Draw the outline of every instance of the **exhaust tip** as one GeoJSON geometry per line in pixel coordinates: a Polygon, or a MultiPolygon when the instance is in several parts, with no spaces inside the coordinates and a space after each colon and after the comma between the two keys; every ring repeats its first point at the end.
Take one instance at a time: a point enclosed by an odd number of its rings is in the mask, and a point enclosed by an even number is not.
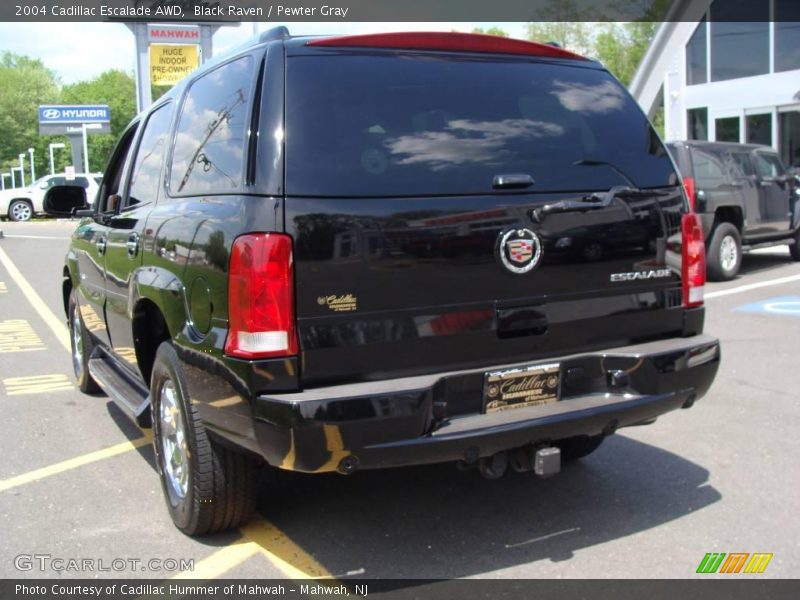
{"type": "Polygon", "coordinates": [[[348,475],[354,473],[358,469],[359,463],[358,458],[353,455],[349,455],[340,461],[337,467],[337,472],[344,475],[348,475]]]}
{"type": "Polygon", "coordinates": [[[614,419],[608,423],[604,428],[602,432],[604,436],[609,436],[614,434],[618,428],[619,424],[618,419],[614,419]]]}
{"type": "Polygon", "coordinates": [[[682,407],[683,409],[687,409],[692,407],[696,400],[697,399],[695,394],[691,394],[683,404],[682,407]]]}

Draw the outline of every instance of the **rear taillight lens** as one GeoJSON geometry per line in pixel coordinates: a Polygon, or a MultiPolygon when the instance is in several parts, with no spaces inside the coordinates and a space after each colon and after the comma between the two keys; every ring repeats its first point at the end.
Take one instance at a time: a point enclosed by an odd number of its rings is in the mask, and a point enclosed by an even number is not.
{"type": "Polygon", "coordinates": [[[695,182],[694,178],[690,177],[683,177],[683,183],[689,202],[690,207],[692,212],[696,212],[696,189],[695,182]]]}
{"type": "Polygon", "coordinates": [[[235,357],[253,359],[297,355],[297,345],[295,323],[292,242],[290,236],[273,233],[256,233],[239,236],[234,242],[231,252],[228,289],[229,330],[225,346],[225,354],[235,357]]]}
{"type": "Polygon", "coordinates": [[[682,216],[682,270],[683,304],[688,307],[703,305],[706,274],[705,248],[700,216],[694,213],[687,213],[682,216]]]}

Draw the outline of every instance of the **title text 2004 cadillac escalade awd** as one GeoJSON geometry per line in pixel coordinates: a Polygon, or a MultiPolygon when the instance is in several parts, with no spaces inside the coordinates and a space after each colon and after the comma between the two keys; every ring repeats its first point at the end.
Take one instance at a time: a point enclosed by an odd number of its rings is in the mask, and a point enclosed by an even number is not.
{"type": "Polygon", "coordinates": [[[315,474],[459,460],[494,478],[509,468],[546,475],[557,473],[562,460],[584,457],[619,427],[650,422],[667,411],[692,405],[710,387],[720,360],[718,340],[703,334],[705,269],[702,231],[665,148],[629,94],[601,65],[553,46],[487,36],[450,33],[389,34],[326,38],[292,38],[281,28],[196,72],[133,122],[115,149],[93,212],[85,211],[71,243],[64,272],[64,299],[70,322],[75,373],[85,392],[101,387],[143,426],[153,425],[157,462],[172,520],[186,533],[199,534],[235,527],[247,518],[255,503],[254,468],[260,464],[315,474]]]}

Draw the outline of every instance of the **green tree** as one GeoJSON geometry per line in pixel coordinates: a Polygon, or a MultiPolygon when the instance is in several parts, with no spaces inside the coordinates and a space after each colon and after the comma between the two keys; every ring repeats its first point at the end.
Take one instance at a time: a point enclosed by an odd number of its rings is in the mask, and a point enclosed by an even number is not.
{"type": "Polygon", "coordinates": [[[38,136],[38,105],[57,102],[59,92],[57,79],[54,73],[45,67],[42,61],[4,51],[0,57],[0,132],[0,168],[6,173],[10,167],[19,165],[18,154],[25,153],[25,182],[30,182],[30,168],[28,160],[28,148],[33,148],[35,153],[35,169],[37,177],[49,172],[49,161],[48,148],[51,138],[38,136]]]}
{"type": "Polygon", "coordinates": [[[485,29],[480,27],[473,28],[472,33],[492,35],[504,37],[509,37],[509,34],[501,28],[496,26],[493,26],[485,29]]]}
{"type": "Polygon", "coordinates": [[[604,26],[602,31],[596,35],[594,42],[594,56],[599,60],[625,85],[629,85],[657,29],[659,22],[633,22],[622,24],[608,24],[604,26]]]}
{"type": "Polygon", "coordinates": [[[537,10],[535,14],[540,20],[528,23],[526,27],[528,39],[542,43],[549,43],[554,42],[563,48],[581,54],[590,54],[592,39],[592,26],[587,22],[589,13],[585,7],[580,7],[575,0],[551,0],[549,4],[537,10]]]}
{"type": "Polygon", "coordinates": [[[136,113],[136,104],[135,81],[131,74],[113,69],[104,72],[90,80],[64,86],[61,96],[62,102],[69,104],[109,104],[111,115],[111,133],[104,135],[90,135],[88,141],[91,172],[104,171],[117,140],[136,113]]]}

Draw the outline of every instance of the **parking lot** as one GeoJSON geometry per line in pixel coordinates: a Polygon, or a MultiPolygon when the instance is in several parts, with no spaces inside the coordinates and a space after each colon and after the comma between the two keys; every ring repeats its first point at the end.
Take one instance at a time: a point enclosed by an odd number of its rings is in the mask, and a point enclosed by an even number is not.
{"type": "Polygon", "coordinates": [[[514,474],[493,482],[447,465],[342,475],[306,476],[264,470],[257,519],[238,532],[191,540],[174,528],[165,509],[148,434],[135,428],[106,397],[81,395],[73,381],[60,287],[63,259],[74,222],[2,223],[0,245],[0,400],[2,404],[0,486],[0,577],[139,577],[170,578],[353,576],[372,578],[691,578],[707,552],[773,553],[765,573],[735,577],[794,577],[800,557],[800,523],[795,514],[800,483],[798,348],[800,341],[800,264],[791,262],[786,247],[759,251],[745,258],[741,276],[733,282],[707,285],[706,331],[722,339],[723,363],[711,392],[691,409],[668,414],[652,426],[626,429],[609,439],[595,454],[548,480],[514,474]],[[62,573],[35,560],[29,571],[18,556],[49,555],[54,559],[92,559],[114,569],[62,573]]]}

